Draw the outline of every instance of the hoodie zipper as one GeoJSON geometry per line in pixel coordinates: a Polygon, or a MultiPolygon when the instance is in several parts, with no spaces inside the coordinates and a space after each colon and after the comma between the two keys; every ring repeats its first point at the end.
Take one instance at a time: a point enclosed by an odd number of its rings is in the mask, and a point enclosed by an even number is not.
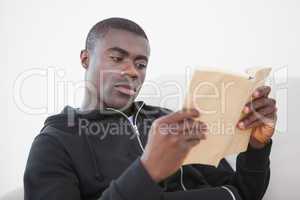
{"type": "Polygon", "coordinates": [[[132,128],[133,128],[134,132],[137,137],[138,142],[141,150],[143,151],[141,152],[144,152],[144,148],[141,140],[140,135],[138,128],[136,124],[137,124],[137,118],[141,110],[145,103],[143,102],[141,106],[139,108],[136,114],[134,119],[131,121],[127,115],[121,111],[118,110],[113,108],[107,108],[108,110],[112,110],[119,113],[123,116],[129,121],[132,128]]]}

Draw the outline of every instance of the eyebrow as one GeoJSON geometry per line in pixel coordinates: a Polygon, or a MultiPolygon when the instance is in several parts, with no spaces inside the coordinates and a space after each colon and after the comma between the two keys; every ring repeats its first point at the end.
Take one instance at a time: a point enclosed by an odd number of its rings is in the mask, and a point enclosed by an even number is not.
{"type": "MultiPolygon", "coordinates": [[[[129,56],[130,54],[128,51],[119,47],[111,47],[113,48],[109,48],[108,51],[116,51],[125,56],[129,56]]],[[[137,55],[134,60],[140,60],[142,59],[147,61],[148,63],[148,57],[144,55],[137,55]]]]}

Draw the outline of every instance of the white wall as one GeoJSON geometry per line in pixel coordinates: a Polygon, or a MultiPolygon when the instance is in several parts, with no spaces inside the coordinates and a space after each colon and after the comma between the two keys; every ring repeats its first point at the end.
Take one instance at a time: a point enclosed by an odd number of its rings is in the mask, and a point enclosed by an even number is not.
{"type": "MultiPolygon", "coordinates": [[[[215,66],[242,72],[247,67],[262,65],[270,65],[279,68],[283,66],[288,66],[288,103],[285,102],[285,95],[280,100],[283,108],[281,112],[281,126],[284,130],[276,138],[272,155],[272,178],[266,199],[295,199],[300,196],[296,187],[300,174],[298,170],[299,162],[297,158],[299,135],[299,129],[296,125],[300,105],[296,93],[300,95],[300,61],[298,55],[300,51],[300,11],[300,1],[294,0],[262,0],[240,1],[236,0],[170,1],[68,1],[52,0],[46,1],[30,0],[26,1],[8,0],[0,0],[0,42],[1,90],[0,109],[3,113],[0,117],[1,130],[0,149],[0,196],[22,185],[22,177],[26,161],[32,140],[38,133],[46,116],[60,111],[65,104],[80,105],[81,89],[77,90],[75,95],[70,91],[63,96],[64,92],[60,88],[63,84],[72,87],[80,86],[84,70],[80,67],[79,52],[84,46],[85,36],[92,25],[98,21],[108,17],[117,16],[129,18],[139,23],[145,30],[149,36],[152,50],[150,64],[148,69],[147,80],[162,80],[161,77],[171,77],[175,75],[182,74],[187,66],[215,66]],[[13,89],[26,73],[34,72],[41,74],[25,79],[21,92],[22,100],[27,106],[18,106],[21,101],[19,92],[13,89]],[[41,113],[31,114],[38,109],[25,109],[30,106],[46,108],[41,113]],[[53,91],[53,85],[57,86],[58,92],[53,91]],[[288,119],[284,116],[288,110],[288,119]],[[46,80],[50,81],[48,89],[46,80]]],[[[175,104],[170,103],[171,108],[180,108],[175,104]]]]}

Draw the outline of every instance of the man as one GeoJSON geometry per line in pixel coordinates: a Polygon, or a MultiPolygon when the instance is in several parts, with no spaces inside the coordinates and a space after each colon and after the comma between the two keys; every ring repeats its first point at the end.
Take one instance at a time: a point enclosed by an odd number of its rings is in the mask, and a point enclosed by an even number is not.
{"type": "Polygon", "coordinates": [[[251,137],[247,151],[238,155],[236,173],[232,170],[226,160],[222,160],[218,168],[202,165],[189,165],[181,167],[184,159],[190,150],[205,138],[205,133],[208,127],[202,122],[194,120],[200,113],[196,110],[184,110],[176,112],[134,101],[145,79],[147,65],[150,53],[149,41],[145,33],[140,26],[130,20],[119,18],[109,18],[98,23],[90,30],[86,42],[86,47],[80,54],[82,65],[86,70],[85,75],[86,85],[83,103],[79,110],[67,106],[60,114],[49,117],[40,133],[33,142],[27,164],[24,177],[25,199],[36,200],[36,199],[51,200],[70,199],[74,200],[85,199],[120,200],[197,199],[210,199],[219,200],[234,199],[255,200],[262,199],[268,185],[270,173],[269,162],[269,157],[276,118],[276,108],[275,101],[269,98],[270,88],[265,86],[257,89],[253,94],[253,100],[246,105],[244,110],[245,116],[238,124],[239,128],[244,129],[252,128],[251,137]]]}

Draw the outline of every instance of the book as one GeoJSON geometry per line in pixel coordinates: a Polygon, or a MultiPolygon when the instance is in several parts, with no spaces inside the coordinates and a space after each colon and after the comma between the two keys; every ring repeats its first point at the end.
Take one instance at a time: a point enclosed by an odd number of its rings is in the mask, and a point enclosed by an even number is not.
{"type": "Polygon", "coordinates": [[[238,122],[243,116],[243,112],[242,111],[246,103],[251,99],[251,95],[257,87],[264,85],[267,77],[271,71],[271,68],[265,67],[267,68],[254,68],[247,70],[245,74],[239,74],[227,72],[219,70],[195,70],[192,76],[184,103],[183,108],[187,109],[194,108],[200,111],[200,116],[195,120],[200,120],[208,125],[208,131],[206,140],[201,140],[199,144],[192,149],[185,159],[184,164],[201,164],[217,166],[222,158],[226,156],[246,151],[248,146],[251,132],[251,129],[243,130],[238,129],[236,126],[238,122]]]}

